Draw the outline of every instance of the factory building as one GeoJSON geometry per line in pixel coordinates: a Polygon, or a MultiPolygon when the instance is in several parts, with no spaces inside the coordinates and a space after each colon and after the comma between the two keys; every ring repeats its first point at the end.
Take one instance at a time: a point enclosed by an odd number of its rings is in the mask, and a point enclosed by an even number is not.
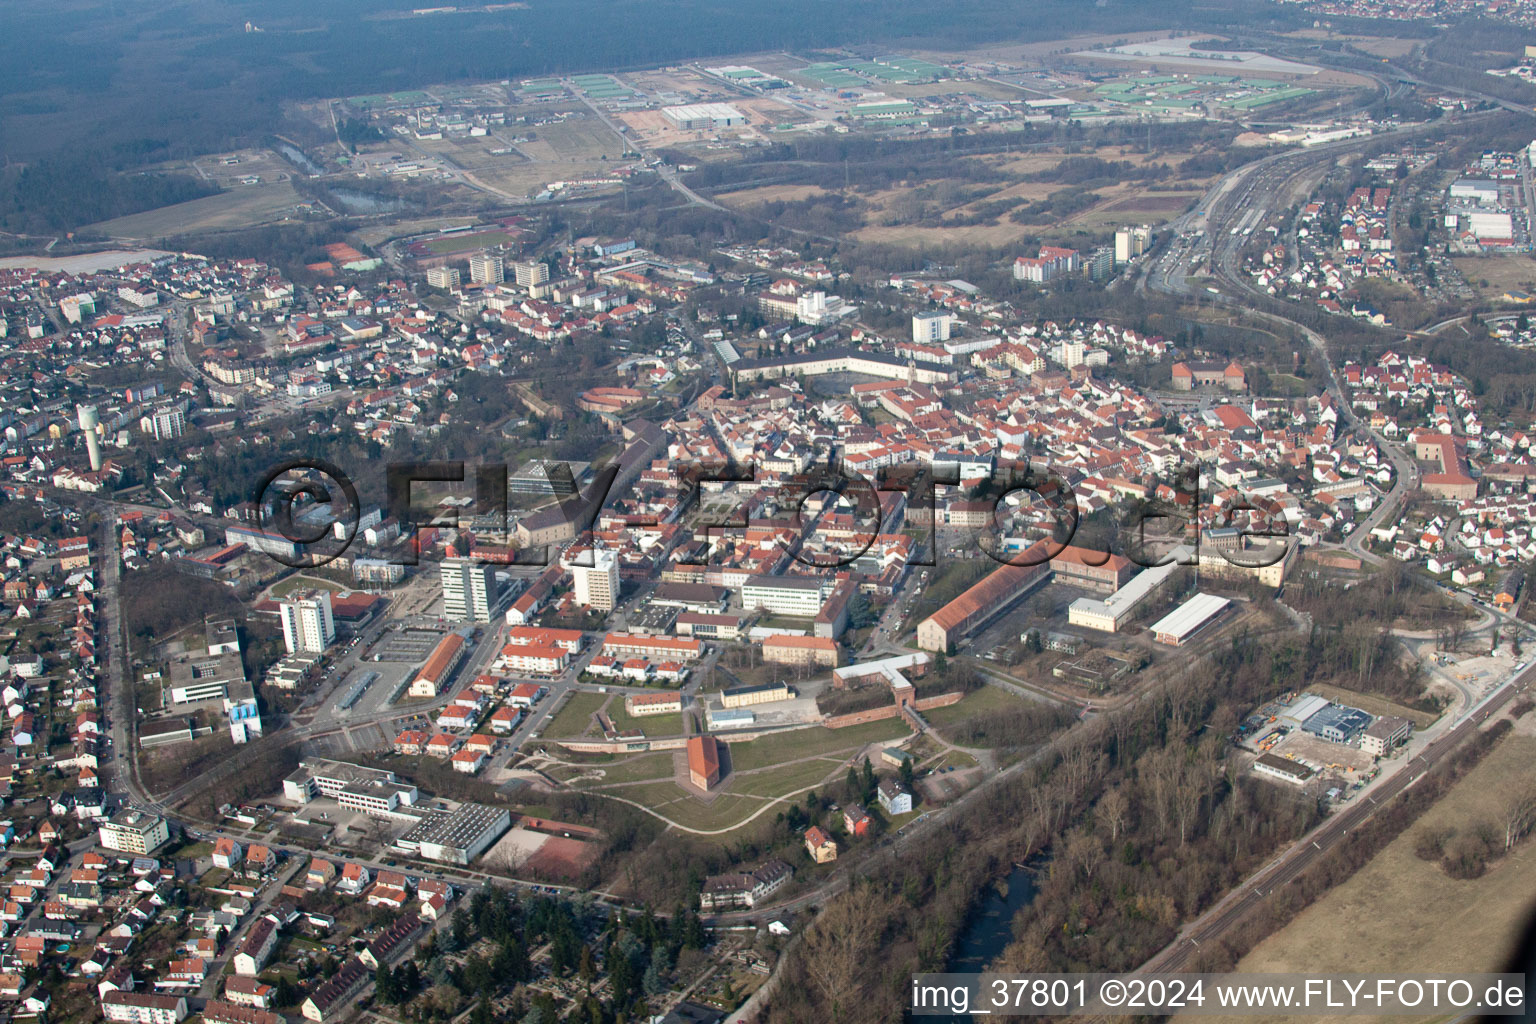
{"type": "Polygon", "coordinates": [[[667,107],[662,108],[663,116],[676,127],[686,130],[714,131],[743,126],[747,123],[746,117],[735,107],[726,103],[702,103],[667,107]]]}
{"type": "Polygon", "coordinates": [[[1155,641],[1172,646],[1182,646],[1200,629],[1214,618],[1231,603],[1229,599],[1214,595],[1198,593],[1149,627],[1155,641]]]}

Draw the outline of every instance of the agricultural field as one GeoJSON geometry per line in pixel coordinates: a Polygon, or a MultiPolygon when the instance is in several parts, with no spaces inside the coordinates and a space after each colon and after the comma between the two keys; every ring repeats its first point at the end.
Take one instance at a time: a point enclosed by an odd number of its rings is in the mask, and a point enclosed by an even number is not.
{"type": "Polygon", "coordinates": [[[391,108],[415,106],[431,102],[431,98],[426,92],[414,90],[400,92],[349,97],[345,100],[349,105],[360,111],[369,112],[386,110],[391,108]]]}
{"type": "Polygon", "coordinates": [[[866,242],[912,246],[984,246],[1007,248],[1028,239],[1049,237],[1058,244],[1081,246],[1096,244],[1115,229],[1126,224],[1160,224],[1181,215],[1201,196],[1206,177],[1135,179],[1135,168],[1151,163],[1177,168],[1193,151],[1160,151],[1150,155],[1114,145],[1071,157],[1092,157],[1117,166],[1110,173],[1125,173],[1123,164],[1132,168],[1126,180],[1105,180],[1084,186],[1075,183],[1080,167],[1054,173],[1070,155],[1063,153],[1034,153],[1016,157],[978,156],[958,160],[952,177],[915,183],[901,180],[887,187],[846,191],[821,184],[779,182],[718,193],[716,199],[747,211],[774,203],[808,202],[839,195],[856,201],[850,215],[863,223],[846,228],[852,236],[866,242]]]}
{"type": "Polygon", "coordinates": [[[1451,261],[1467,282],[1484,300],[1496,300],[1510,290],[1536,295],[1536,259],[1529,255],[1512,253],[1486,256],[1452,257],[1451,261]]]}
{"type": "Polygon", "coordinates": [[[225,192],[89,225],[83,230],[117,239],[151,240],[175,235],[218,230],[232,230],[299,218],[297,207],[304,201],[288,182],[276,182],[249,186],[237,186],[225,192]]]}
{"type": "MultiPolygon", "coordinates": [[[[1414,970],[1429,962],[1443,972],[1502,971],[1523,934],[1533,909],[1531,894],[1536,888],[1536,843],[1528,840],[1475,879],[1453,879],[1437,862],[1420,859],[1414,850],[1424,833],[1453,829],[1464,834],[1499,819],[1504,802],[1514,793],[1536,787],[1536,729],[1528,716],[1487,757],[1414,824],[1352,876],[1258,946],[1234,968],[1242,972],[1327,971],[1346,961],[1360,974],[1384,974],[1414,970]]],[[[1276,1021],[1298,1021],[1303,1018],[1272,1017],[1276,1021]]]]}
{"type": "Polygon", "coordinates": [[[574,118],[533,128],[535,142],[519,144],[520,150],[535,162],[576,163],[587,161],[600,162],[604,159],[616,160],[625,152],[623,142],[598,118],[590,116],[583,118],[574,118]]]}

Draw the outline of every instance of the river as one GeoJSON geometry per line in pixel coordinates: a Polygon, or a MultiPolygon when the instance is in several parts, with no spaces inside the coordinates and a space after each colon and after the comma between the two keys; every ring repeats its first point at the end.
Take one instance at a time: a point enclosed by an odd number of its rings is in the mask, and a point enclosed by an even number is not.
{"type": "Polygon", "coordinates": [[[947,970],[952,973],[975,973],[984,971],[1012,940],[1012,923],[1015,915],[1032,901],[1035,891],[1032,874],[1028,868],[1015,866],[1002,886],[991,886],[980,904],[971,914],[951,956],[947,970]]]}
{"type": "Polygon", "coordinates": [[[292,145],[285,143],[280,143],[278,148],[286,158],[312,176],[318,176],[324,173],[324,169],[309,158],[303,151],[292,145]]]}

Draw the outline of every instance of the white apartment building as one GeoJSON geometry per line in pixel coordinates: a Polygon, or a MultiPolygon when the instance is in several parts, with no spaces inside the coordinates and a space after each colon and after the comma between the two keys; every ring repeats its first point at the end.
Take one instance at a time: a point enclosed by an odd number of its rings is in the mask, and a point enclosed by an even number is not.
{"type": "Polygon", "coordinates": [[[443,560],[440,567],[443,599],[443,617],[451,621],[489,621],[492,607],[496,602],[496,585],[491,564],[460,558],[452,558],[443,560]]]}
{"type": "Polygon", "coordinates": [[[158,409],[140,420],[141,429],[156,441],[172,439],[180,437],[185,433],[187,423],[185,413],[180,406],[169,406],[158,409]]]}
{"type": "Polygon", "coordinates": [[[499,284],[505,280],[503,260],[498,256],[487,253],[478,253],[470,257],[469,262],[470,279],[473,284],[499,284]]]}
{"type": "Polygon", "coordinates": [[[132,809],[118,812],[99,826],[99,842],[105,848],[116,851],[148,856],[169,840],[169,827],[165,818],[132,809]]]}
{"type": "Polygon", "coordinates": [[[912,342],[920,344],[936,344],[950,339],[954,315],[945,311],[929,310],[915,313],[912,318],[912,342]]]}
{"type": "Polygon", "coordinates": [[[289,655],[303,652],[322,653],[335,639],[336,633],[332,611],[331,596],[328,590],[319,589],[295,593],[279,602],[279,611],[286,648],[289,655]]]}
{"type": "Polygon", "coordinates": [[[593,566],[573,565],[569,566],[573,577],[575,602],[597,612],[610,612],[616,607],[620,589],[620,582],[617,558],[614,552],[597,548],[591,554],[593,566]]]}
{"type": "Polygon", "coordinates": [[[530,287],[547,282],[550,276],[548,265],[540,261],[532,260],[514,262],[513,266],[516,284],[523,287],[530,287]]]}

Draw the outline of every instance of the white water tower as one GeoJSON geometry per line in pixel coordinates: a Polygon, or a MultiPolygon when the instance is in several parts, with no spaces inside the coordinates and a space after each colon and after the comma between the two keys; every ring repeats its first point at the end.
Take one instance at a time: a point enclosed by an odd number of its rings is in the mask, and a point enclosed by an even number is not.
{"type": "Polygon", "coordinates": [[[79,428],[84,431],[90,466],[93,471],[99,471],[102,467],[102,461],[99,436],[98,437],[99,419],[98,407],[92,405],[79,405],[77,409],[79,428]]]}

